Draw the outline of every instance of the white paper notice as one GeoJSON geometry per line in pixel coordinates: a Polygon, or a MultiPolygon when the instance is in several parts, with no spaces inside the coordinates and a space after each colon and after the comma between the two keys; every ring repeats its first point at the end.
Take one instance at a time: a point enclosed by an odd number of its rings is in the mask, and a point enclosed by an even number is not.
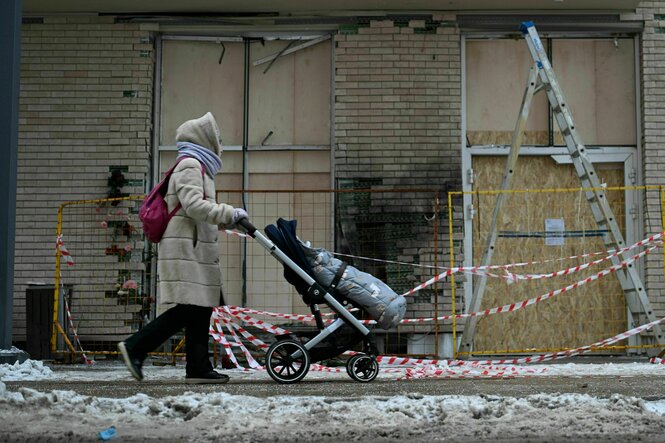
{"type": "Polygon", "coordinates": [[[545,229],[546,233],[545,240],[545,245],[552,246],[557,246],[564,245],[564,237],[565,225],[563,219],[545,219],[545,229]]]}

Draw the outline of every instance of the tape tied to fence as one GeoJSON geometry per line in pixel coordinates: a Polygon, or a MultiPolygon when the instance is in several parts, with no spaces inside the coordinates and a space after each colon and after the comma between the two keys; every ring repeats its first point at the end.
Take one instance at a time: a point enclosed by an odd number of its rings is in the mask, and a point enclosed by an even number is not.
{"type": "MultiPolygon", "coordinates": [[[[614,258],[636,248],[648,245],[661,239],[665,236],[665,231],[652,235],[629,246],[617,250],[613,249],[598,252],[588,253],[561,258],[538,261],[522,262],[498,265],[489,265],[465,267],[455,267],[451,268],[437,267],[446,270],[423,284],[401,295],[410,295],[415,292],[456,273],[465,273],[503,279],[509,282],[547,278],[552,278],[579,272],[592,266],[614,258]],[[516,267],[522,267],[578,259],[583,259],[604,254],[605,257],[591,262],[545,274],[528,274],[524,275],[509,272],[508,269],[516,267]],[[497,274],[486,272],[490,270],[503,270],[505,274],[497,274]]],[[[333,252],[334,255],[388,263],[399,263],[394,261],[343,254],[333,252]]],[[[250,237],[237,231],[225,230],[227,234],[242,237],[250,237]]],[[[414,265],[411,263],[401,263],[405,265],[414,265]]]]}
{"type": "MultiPolygon", "coordinates": [[[[583,354],[602,347],[607,346],[651,328],[665,320],[664,318],[590,345],[566,351],[514,359],[467,362],[413,359],[394,357],[378,357],[377,360],[389,365],[414,365],[419,368],[407,368],[404,378],[434,377],[454,378],[459,377],[501,377],[534,374],[534,370],[526,370],[514,366],[502,367],[493,367],[493,365],[518,364],[541,362],[583,354]],[[484,366],[482,371],[463,370],[462,374],[450,369],[449,366],[468,366],[473,368],[484,366]],[[440,364],[445,364],[449,368],[440,368],[440,364]]],[[[576,273],[602,262],[612,259],[632,249],[652,243],[662,238],[663,233],[659,233],[618,251],[613,250],[607,251],[607,256],[589,263],[546,274],[533,274],[521,275],[508,272],[504,275],[491,274],[483,271],[490,269],[501,269],[505,270],[518,265],[535,264],[539,262],[466,268],[462,267],[449,269],[404,294],[408,295],[416,292],[456,272],[467,272],[514,281],[556,277],[576,273]]],[[[424,322],[430,320],[441,320],[481,316],[518,310],[571,290],[603,277],[625,267],[662,245],[659,243],[607,269],[565,287],[531,299],[473,313],[425,319],[405,319],[402,323],[424,322]]],[[[246,314],[265,315],[299,321],[311,321],[315,318],[311,315],[282,314],[231,306],[225,308],[227,313],[242,321],[252,322],[256,325],[261,325],[263,321],[255,319],[246,314]]],[[[652,363],[661,363],[661,359],[650,359],[652,363]]],[[[365,319],[364,323],[374,323],[365,319]]]]}
{"type": "Polygon", "coordinates": [[[74,261],[71,255],[65,246],[63,241],[62,234],[59,234],[56,239],[56,247],[60,254],[65,260],[68,266],[72,266],[74,265],[74,261]]]}
{"type": "MultiPolygon", "coordinates": [[[[458,272],[462,272],[489,277],[504,279],[510,282],[515,282],[521,280],[529,280],[547,278],[551,278],[576,273],[588,268],[593,265],[612,259],[632,249],[653,243],[662,238],[663,233],[659,233],[621,250],[613,252],[602,259],[596,260],[589,263],[569,268],[546,274],[537,274],[525,275],[513,274],[507,271],[504,275],[490,273],[485,271],[487,269],[508,269],[511,265],[502,265],[498,267],[486,266],[464,267],[459,267],[451,268],[447,270],[406,292],[402,295],[406,296],[411,295],[458,272]]],[[[663,243],[657,242],[656,244],[645,251],[633,256],[631,259],[638,258],[658,247],[663,243]]]]}
{"type": "Polygon", "coordinates": [[[88,365],[92,365],[95,361],[87,357],[85,352],[80,341],[76,326],[75,326],[69,305],[66,297],[63,296],[65,308],[66,313],[70,327],[72,330],[75,341],[78,346],[81,353],[82,359],[83,362],[88,365]]]}
{"type": "MultiPolygon", "coordinates": [[[[665,320],[664,318],[640,326],[592,344],[574,349],[551,353],[512,359],[470,361],[454,360],[431,360],[392,356],[377,356],[377,362],[388,367],[383,372],[402,374],[396,380],[419,378],[503,378],[526,377],[545,373],[547,368],[534,368],[515,366],[533,363],[537,363],[576,356],[610,345],[652,328],[665,320]]],[[[233,309],[227,307],[215,308],[213,317],[219,333],[211,327],[211,333],[215,340],[223,344],[225,351],[237,368],[242,369],[232,351],[233,346],[239,347],[246,356],[250,356],[248,361],[253,370],[264,370],[253,358],[235,334],[236,343],[231,344],[225,339],[223,331],[219,325],[220,321],[225,324],[230,332],[234,329],[244,331],[240,325],[235,324],[234,320],[239,320],[244,322],[251,321],[255,324],[261,322],[248,316],[233,315],[233,309]]],[[[251,343],[263,350],[267,349],[267,344],[245,331],[242,335],[251,343]]],[[[341,372],[342,368],[331,368],[316,363],[310,368],[315,371],[326,372],[341,372]]],[[[657,364],[665,364],[665,360],[654,357],[648,361],[657,364]]],[[[342,354],[350,356],[358,353],[354,351],[347,351],[342,354]]]]}
{"type": "MultiPolygon", "coordinates": [[[[514,312],[542,302],[561,294],[566,293],[611,274],[627,266],[656,249],[659,245],[657,244],[609,268],[583,279],[559,289],[553,290],[549,292],[533,298],[496,307],[470,313],[440,316],[436,317],[414,318],[400,320],[400,324],[424,323],[435,321],[444,321],[454,319],[463,319],[467,318],[488,316],[500,313],[514,312]]],[[[239,313],[249,313],[305,322],[314,320],[313,315],[301,315],[277,313],[234,306],[229,306],[230,312],[239,313]]],[[[359,320],[365,324],[375,324],[375,320],[359,320]]]]}

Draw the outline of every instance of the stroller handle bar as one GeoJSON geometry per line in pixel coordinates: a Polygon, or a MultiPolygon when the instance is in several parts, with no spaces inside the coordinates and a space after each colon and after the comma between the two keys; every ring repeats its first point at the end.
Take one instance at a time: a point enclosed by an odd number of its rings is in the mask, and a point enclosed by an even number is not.
{"type": "Polygon", "coordinates": [[[242,218],[236,223],[241,227],[246,230],[246,231],[250,236],[254,237],[254,233],[256,232],[256,227],[251,223],[250,222],[248,218],[242,218]]]}

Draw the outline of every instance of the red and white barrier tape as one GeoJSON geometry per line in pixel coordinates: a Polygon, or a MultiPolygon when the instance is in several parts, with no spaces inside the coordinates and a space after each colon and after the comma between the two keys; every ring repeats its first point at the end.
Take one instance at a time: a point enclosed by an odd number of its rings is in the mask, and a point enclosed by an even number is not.
{"type": "Polygon", "coordinates": [[[244,345],[241,338],[235,333],[235,323],[225,315],[218,315],[215,321],[221,320],[235,342],[243,353],[248,363],[251,368],[256,368],[261,366],[254,359],[249,351],[244,345]]]}
{"type": "Polygon", "coordinates": [[[561,294],[578,288],[615,272],[627,266],[657,248],[657,245],[635,255],[629,259],[625,260],[620,263],[577,282],[534,298],[493,308],[466,314],[449,315],[432,318],[405,319],[400,322],[404,324],[415,323],[419,323],[437,320],[449,320],[453,318],[459,319],[473,317],[489,316],[494,314],[517,311],[538,303],[561,294]]]}
{"type": "MultiPolygon", "coordinates": [[[[482,367],[483,371],[477,375],[485,377],[504,376],[508,371],[513,375],[524,375],[530,372],[525,368],[518,368],[511,366],[504,368],[492,368],[491,365],[515,365],[533,363],[538,363],[581,355],[628,338],[649,329],[658,324],[664,322],[665,318],[662,318],[640,326],[587,346],[580,347],[575,349],[521,358],[465,362],[457,361],[450,361],[424,360],[383,356],[376,359],[387,364],[392,364],[421,366],[417,369],[407,368],[405,378],[433,377],[441,377],[446,378],[451,376],[451,370],[447,368],[441,368],[440,364],[459,366],[482,367]],[[492,374],[491,369],[497,370],[492,374]]],[[[665,360],[655,357],[648,360],[652,363],[659,364],[665,364],[665,360]]],[[[468,371],[462,374],[467,375],[468,371]]]]}
{"type": "MultiPolygon", "coordinates": [[[[617,257],[634,248],[636,246],[632,246],[610,254],[602,258],[580,265],[544,274],[520,274],[508,272],[508,268],[512,265],[502,266],[496,269],[501,269],[505,271],[505,274],[497,274],[486,271],[491,268],[481,266],[468,268],[464,267],[453,268],[433,278],[431,284],[458,272],[487,277],[506,280],[508,284],[524,281],[553,278],[577,273],[599,264],[617,257]]],[[[402,295],[410,295],[423,288],[429,286],[425,283],[423,287],[419,286],[402,295]]],[[[662,242],[657,245],[650,250],[658,246],[662,246],[662,242]]]]}
{"type": "Polygon", "coordinates": [[[661,364],[665,365],[665,359],[660,358],[656,357],[652,357],[649,361],[654,364],[661,364]]]}
{"type": "MultiPolygon", "coordinates": [[[[419,368],[406,368],[405,378],[433,377],[460,378],[512,377],[535,373],[532,369],[519,368],[514,366],[502,367],[493,367],[492,365],[518,364],[540,362],[583,354],[599,347],[612,344],[650,328],[665,320],[665,318],[639,327],[594,344],[572,350],[517,359],[508,360],[464,362],[458,361],[413,359],[385,356],[378,357],[377,360],[388,365],[413,365],[419,368]],[[465,369],[460,373],[449,368],[442,368],[439,364],[450,366],[468,366],[473,369],[465,369]],[[482,365],[482,371],[475,370],[482,365]]],[[[514,281],[547,278],[572,274],[613,258],[631,249],[651,243],[662,237],[662,232],[618,251],[610,250],[608,256],[592,262],[548,274],[534,274],[520,275],[508,273],[504,276],[485,273],[487,269],[506,269],[516,266],[523,266],[545,262],[535,262],[467,268],[462,267],[450,269],[404,294],[410,295],[456,272],[466,272],[482,274],[514,281]]],[[[490,315],[497,313],[515,311],[579,287],[617,271],[654,250],[659,244],[603,271],[565,287],[519,303],[515,303],[470,314],[459,314],[454,317],[461,318],[490,315]]],[[[246,315],[250,313],[300,321],[313,321],[313,315],[282,314],[237,307],[225,307],[226,313],[240,320],[274,333],[276,327],[246,315]]],[[[329,368],[319,365],[313,365],[314,370],[329,372],[341,372],[340,368],[329,368]]],[[[403,323],[421,322],[435,320],[431,319],[405,319],[403,323]]],[[[594,253],[570,258],[586,257],[603,253],[594,253]]],[[[444,320],[453,318],[453,316],[443,316],[436,319],[444,320]]],[[[650,361],[660,363],[661,359],[654,359],[650,361]]],[[[367,324],[374,321],[362,321],[367,324]]]]}
{"type": "Polygon", "coordinates": [[[271,324],[262,320],[256,319],[247,315],[244,315],[240,313],[237,313],[233,310],[229,309],[228,313],[232,316],[249,324],[267,332],[269,332],[275,335],[286,335],[290,333],[289,331],[271,324]]]}
{"type": "MultiPolygon", "coordinates": [[[[656,249],[660,245],[655,245],[650,248],[635,255],[629,259],[623,261],[611,267],[586,278],[559,289],[552,291],[530,299],[484,310],[465,314],[447,315],[436,317],[405,319],[401,320],[400,324],[426,323],[426,322],[451,320],[452,318],[461,319],[472,317],[479,317],[493,315],[499,313],[514,312],[578,288],[599,279],[611,274],[623,268],[656,249]]],[[[247,315],[244,316],[240,313],[250,313],[258,315],[264,315],[292,320],[303,321],[313,321],[313,315],[306,315],[284,314],[232,306],[229,305],[230,313],[239,315],[241,319],[245,320],[245,318],[252,319],[247,315]]],[[[432,279],[413,289],[409,292],[414,292],[421,289],[427,285],[433,283],[432,279]]],[[[360,320],[364,324],[374,324],[375,320],[360,320]]],[[[253,319],[258,323],[262,323],[262,321],[253,319]]]]}
{"type": "MultiPolygon", "coordinates": [[[[376,361],[384,365],[393,367],[385,368],[383,372],[399,373],[403,371],[403,376],[397,379],[428,378],[510,378],[527,376],[545,372],[546,368],[537,370],[532,368],[515,366],[520,364],[537,363],[584,354],[601,347],[610,345],[651,328],[655,325],[665,321],[665,317],[593,344],[571,350],[520,358],[511,359],[476,361],[415,359],[411,358],[392,356],[378,356],[376,361]],[[397,368],[405,365],[413,366],[416,368],[397,368]],[[460,369],[450,369],[456,367],[460,369]]],[[[221,334],[217,334],[215,330],[211,327],[211,333],[216,340],[224,345],[226,353],[230,356],[236,367],[241,368],[231,350],[232,346],[237,346],[249,353],[244,347],[240,338],[232,330],[243,330],[240,326],[234,323],[232,319],[223,314],[229,314],[217,309],[218,317],[215,322],[221,334]],[[237,342],[232,344],[225,340],[221,327],[220,321],[225,324],[237,342]]],[[[342,372],[342,368],[331,368],[314,363],[310,369],[321,372],[342,372]]],[[[266,344],[245,331],[244,337],[257,346],[265,349],[266,344]]],[[[260,365],[250,356],[247,361],[255,369],[261,369],[260,365]]],[[[650,363],[665,364],[665,360],[653,357],[650,363]]],[[[344,355],[353,355],[354,351],[346,351],[344,355]]]]}
{"type": "MultiPolygon", "coordinates": [[[[560,276],[573,274],[589,268],[597,264],[613,259],[624,252],[616,252],[600,259],[592,261],[591,262],[562,270],[546,274],[516,274],[506,271],[506,275],[497,275],[498,278],[506,279],[510,283],[526,280],[526,281],[540,279],[552,278],[560,276]]],[[[655,247],[663,246],[660,241],[655,247]]]]}
{"type": "MultiPolygon", "coordinates": [[[[235,329],[247,340],[255,346],[260,349],[266,349],[270,346],[264,342],[250,333],[237,323],[233,322],[235,329]]],[[[234,320],[229,317],[230,322],[234,320]]],[[[289,332],[283,331],[287,334],[289,332]]],[[[225,308],[226,311],[226,307],[225,308]]]]}
{"type": "MultiPolygon", "coordinates": [[[[466,269],[474,274],[479,267],[475,267],[473,268],[453,268],[434,277],[419,285],[403,294],[401,295],[406,296],[411,295],[418,291],[431,285],[451,275],[461,269],[466,269]]],[[[610,268],[615,270],[613,272],[629,263],[630,263],[652,251],[660,245],[658,244],[648,249],[637,254],[627,260],[622,261],[621,263],[610,268]]],[[[492,274],[485,274],[486,275],[510,280],[510,276],[503,276],[492,274]]],[[[559,272],[567,272],[565,270],[552,274],[564,275],[566,274],[559,274],[559,272]]],[[[544,274],[547,275],[553,275],[551,274],[544,274]]],[[[609,258],[615,257],[613,256],[609,258]]]]}
{"type": "MultiPolygon", "coordinates": [[[[453,267],[455,268],[437,267],[446,270],[437,281],[450,275],[461,272],[482,275],[510,280],[527,280],[539,278],[550,278],[562,275],[567,275],[587,268],[593,265],[606,261],[631,250],[640,247],[645,246],[658,240],[665,236],[665,232],[660,232],[637,242],[631,245],[617,250],[613,249],[598,252],[588,253],[561,258],[499,265],[491,265],[467,267],[453,267]],[[508,273],[504,275],[486,273],[483,271],[492,270],[506,270],[515,267],[521,267],[586,258],[599,255],[606,255],[606,257],[583,265],[572,267],[546,274],[521,275],[508,273]]],[[[400,263],[406,265],[414,265],[411,263],[405,263],[331,252],[336,255],[373,261],[389,263],[400,263]]],[[[230,230],[225,230],[226,234],[244,237],[252,237],[239,232],[230,230]]]]}
{"type": "MultiPolygon", "coordinates": [[[[67,298],[62,294],[64,301],[67,318],[76,342],[81,352],[83,362],[89,365],[93,364],[93,360],[87,357],[80,341],[77,331],[77,329],[74,324],[73,319],[68,303],[67,298]]],[[[74,266],[74,261],[71,255],[65,246],[64,243],[62,234],[59,234],[56,239],[56,249],[66,262],[68,266],[74,266]]]]}
{"type": "MultiPolygon", "coordinates": [[[[230,310],[231,315],[251,314],[260,315],[264,315],[272,317],[305,322],[308,321],[314,321],[313,315],[291,314],[278,313],[253,309],[249,308],[234,306],[227,306],[230,310]]],[[[247,317],[251,319],[248,315],[247,317]]]]}
{"type": "Polygon", "coordinates": [[[74,324],[73,320],[67,299],[63,293],[63,299],[64,301],[67,318],[76,342],[81,352],[82,356],[82,361],[89,365],[93,365],[93,360],[87,357],[81,343],[78,335],[76,326],[74,324]]]}
{"type": "Polygon", "coordinates": [[[243,343],[241,338],[236,334],[234,330],[236,330],[239,326],[234,321],[229,321],[227,327],[234,339],[240,346],[240,348],[244,355],[250,367],[254,369],[262,367],[254,358],[249,350],[243,343]]]}
{"type": "Polygon", "coordinates": [[[63,241],[62,234],[61,234],[57,236],[56,241],[56,247],[60,254],[65,260],[68,266],[72,266],[74,265],[74,261],[71,255],[65,246],[63,241]]]}
{"type": "Polygon", "coordinates": [[[216,341],[222,345],[226,354],[229,358],[236,368],[242,369],[244,368],[240,365],[232,351],[232,346],[225,337],[222,327],[219,323],[215,323],[219,333],[211,326],[210,328],[210,332],[213,338],[216,341]]]}
{"type": "Polygon", "coordinates": [[[665,232],[661,232],[650,236],[631,245],[618,250],[612,249],[604,251],[582,254],[563,258],[551,259],[540,261],[536,261],[517,263],[502,265],[497,265],[479,266],[474,268],[479,270],[488,269],[506,269],[514,267],[521,267],[570,260],[588,258],[593,256],[606,255],[610,258],[617,255],[622,254],[636,248],[645,246],[659,240],[665,236],[665,232]]]}

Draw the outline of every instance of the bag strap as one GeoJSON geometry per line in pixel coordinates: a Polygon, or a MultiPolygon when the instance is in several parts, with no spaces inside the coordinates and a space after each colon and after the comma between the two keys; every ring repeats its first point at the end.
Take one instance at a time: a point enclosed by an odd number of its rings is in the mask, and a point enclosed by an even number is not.
{"type": "MultiPolygon", "coordinates": [[[[180,162],[186,158],[193,158],[191,157],[182,157],[177,160],[175,164],[168,170],[166,174],[167,176],[164,181],[167,182],[166,178],[170,178],[170,176],[173,172],[175,168],[180,162]]],[[[205,167],[203,163],[201,163],[203,182],[203,199],[206,200],[205,185],[205,167]]],[[[169,218],[172,218],[177,212],[177,211],[181,209],[182,205],[180,201],[178,203],[174,209],[169,213],[169,218]]]]}
{"type": "Polygon", "coordinates": [[[329,286],[329,288],[336,290],[338,284],[343,276],[346,269],[348,265],[347,263],[342,261],[341,265],[336,272],[334,277],[329,286]]]}

